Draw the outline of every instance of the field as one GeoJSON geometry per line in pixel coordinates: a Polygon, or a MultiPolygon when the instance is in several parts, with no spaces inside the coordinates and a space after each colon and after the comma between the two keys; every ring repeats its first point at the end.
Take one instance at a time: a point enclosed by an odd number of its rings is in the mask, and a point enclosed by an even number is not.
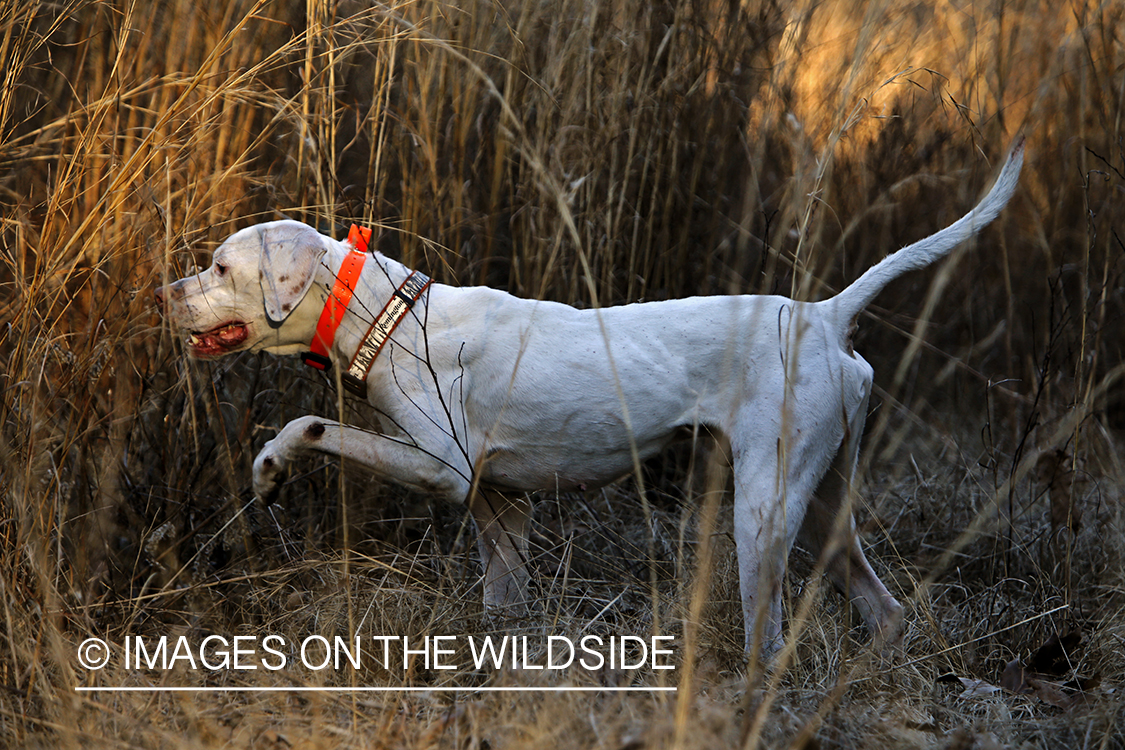
{"type": "Polygon", "coordinates": [[[467,0],[150,2],[0,0],[0,748],[108,748],[1125,748],[1125,12],[1119,2],[710,0],[467,0]],[[209,363],[190,360],[153,305],[153,288],[205,264],[223,238],[252,222],[290,216],[341,238],[352,221],[374,227],[379,250],[448,284],[496,286],[518,295],[589,307],[699,295],[775,292],[807,300],[830,296],[883,256],[950,223],[976,202],[1019,134],[1029,146],[1020,188],[1001,218],[947,261],[893,283],[861,318],[855,346],[876,369],[855,509],[868,557],[907,610],[904,651],[891,661],[877,656],[854,610],[823,582],[815,559],[795,551],[785,585],[787,649],[770,669],[743,655],[725,451],[704,435],[603,490],[537,497],[533,538],[539,608],[525,621],[489,624],[483,617],[472,523],[462,507],[432,502],[333,461],[307,461],[271,505],[255,501],[250,484],[253,456],[284,422],[309,412],[369,423],[373,414],[295,359],[247,353],[209,363]],[[474,637],[527,636],[531,663],[543,664],[548,637],[673,636],[670,668],[479,669],[469,664],[474,637]],[[285,668],[248,658],[245,668],[126,662],[126,644],[261,642],[269,634],[284,640],[285,668]],[[379,637],[451,637],[455,670],[378,663],[379,637]],[[313,636],[363,639],[362,666],[318,669],[298,663],[294,646],[313,636]],[[103,670],[83,667],[78,647],[90,637],[105,639],[114,657],[103,670]],[[677,687],[677,692],[537,691],[534,687],[677,687]],[[247,688],[232,691],[88,692],[77,687],[247,688]]]}

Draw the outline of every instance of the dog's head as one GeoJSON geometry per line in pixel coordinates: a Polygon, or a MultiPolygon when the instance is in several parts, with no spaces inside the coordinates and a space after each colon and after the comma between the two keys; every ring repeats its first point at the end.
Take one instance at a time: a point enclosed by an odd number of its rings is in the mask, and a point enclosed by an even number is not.
{"type": "Polygon", "coordinates": [[[154,290],[157,304],[175,327],[186,330],[189,353],[198,358],[212,358],[247,349],[294,350],[307,347],[309,333],[304,314],[297,311],[312,286],[326,250],[326,240],[312,228],[299,222],[286,220],[254,225],[232,235],[213,253],[211,266],[200,273],[154,290]]]}

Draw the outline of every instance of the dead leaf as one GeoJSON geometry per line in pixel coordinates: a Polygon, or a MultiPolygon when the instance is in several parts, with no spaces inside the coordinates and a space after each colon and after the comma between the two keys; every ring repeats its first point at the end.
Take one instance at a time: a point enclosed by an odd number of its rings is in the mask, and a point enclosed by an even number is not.
{"type": "Polygon", "coordinates": [[[1060,684],[1038,679],[1030,676],[1027,681],[1031,689],[1031,694],[1041,701],[1049,705],[1064,709],[1069,708],[1075,704],[1078,694],[1069,695],[1064,692],[1060,684]]]}
{"type": "Polygon", "coordinates": [[[962,699],[966,699],[986,697],[995,694],[1001,689],[982,680],[960,677],[959,681],[964,688],[962,693],[958,697],[962,699]]]}
{"type": "Polygon", "coordinates": [[[1077,649],[1083,639],[1080,631],[1071,631],[1061,636],[1057,632],[1053,634],[1037,649],[1029,657],[1027,664],[1029,670],[1038,674],[1060,676],[1066,675],[1073,670],[1076,661],[1077,649]]]}
{"type": "Polygon", "coordinates": [[[1027,680],[1027,673],[1023,667],[1020,658],[1009,661],[1000,675],[1000,687],[1005,690],[1011,693],[1020,695],[1029,693],[1031,690],[1027,680]]]}
{"type": "Polygon", "coordinates": [[[1075,653],[1082,639],[1081,632],[1073,631],[1062,636],[1054,634],[1030,655],[1026,663],[1017,658],[1007,663],[1000,677],[1000,687],[1011,694],[1031,696],[1046,704],[1059,708],[1068,709],[1087,700],[1086,690],[1097,685],[1099,681],[1097,677],[1089,679],[1076,679],[1064,684],[1050,680],[1048,676],[1062,676],[1070,673],[1074,670],[1075,653]]]}
{"type": "Polygon", "coordinates": [[[958,697],[962,699],[978,698],[993,695],[1002,689],[993,685],[983,680],[968,678],[959,676],[953,673],[948,673],[938,677],[937,682],[959,685],[964,689],[958,697]]]}

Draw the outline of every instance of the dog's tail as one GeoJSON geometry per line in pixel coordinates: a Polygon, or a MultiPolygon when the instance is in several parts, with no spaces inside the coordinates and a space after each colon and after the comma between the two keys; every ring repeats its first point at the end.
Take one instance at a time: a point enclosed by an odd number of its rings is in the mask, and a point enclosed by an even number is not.
{"type": "Polygon", "coordinates": [[[851,322],[887,284],[906,272],[923,268],[943,257],[960,243],[972,237],[994,219],[1007,204],[1016,187],[1024,156],[1024,138],[1020,137],[1014,146],[993,187],[972,211],[945,229],[897,251],[870,268],[843,291],[824,303],[835,306],[835,319],[845,326],[850,326],[851,322]]]}

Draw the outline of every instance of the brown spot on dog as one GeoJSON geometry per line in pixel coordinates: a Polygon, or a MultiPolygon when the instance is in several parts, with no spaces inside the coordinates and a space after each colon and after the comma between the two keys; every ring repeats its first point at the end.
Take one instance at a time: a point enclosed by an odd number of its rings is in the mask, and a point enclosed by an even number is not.
{"type": "Polygon", "coordinates": [[[323,436],[325,429],[325,425],[319,422],[315,422],[306,428],[306,437],[311,440],[316,440],[323,436]]]}
{"type": "Polygon", "coordinates": [[[279,284],[286,282],[288,280],[288,276],[286,275],[282,275],[277,280],[279,284]]]}

